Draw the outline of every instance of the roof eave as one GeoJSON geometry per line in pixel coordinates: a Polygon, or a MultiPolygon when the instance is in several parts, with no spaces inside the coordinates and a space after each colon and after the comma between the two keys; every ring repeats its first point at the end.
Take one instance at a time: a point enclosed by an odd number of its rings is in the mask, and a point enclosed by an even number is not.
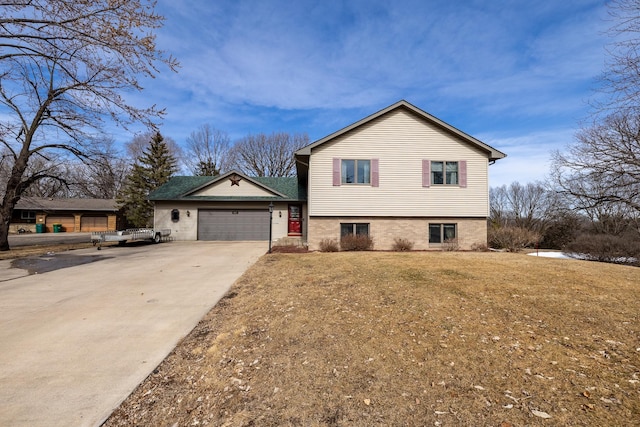
{"type": "Polygon", "coordinates": [[[201,202],[205,201],[218,202],[264,202],[268,201],[281,202],[305,202],[306,199],[287,197],[275,197],[253,198],[222,198],[214,196],[185,196],[187,197],[174,198],[148,199],[155,202],[201,202]]]}
{"type": "Polygon", "coordinates": [[[354,123],[327,136],[306,146],[295,152],[295,156],[310,156],[313,149],[331,140],[349,132],[398,108],[405,108],[409,110],[448,132],[453,134],[488,153],[490,161],[494,161],[505,157],[507,155],[445,122],[404,100],[401,100],[393,104],[354,123]]]}

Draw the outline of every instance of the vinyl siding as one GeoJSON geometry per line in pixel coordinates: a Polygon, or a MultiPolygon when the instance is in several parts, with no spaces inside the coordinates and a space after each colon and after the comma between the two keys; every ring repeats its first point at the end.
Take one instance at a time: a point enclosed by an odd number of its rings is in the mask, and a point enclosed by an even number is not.
{"type": "Polygon", "coordinates": [[[488,158],[487,154],[404,110],[392,112],[314,149],[310,157],[309,201],[309,216],[431,216],[486,217],[488,213],[488,158]],[[334,186],[334,159],[379,159],[379,186],[345,184],[334,186]],[[423,188],[422,164],[425,159],[432,161],[467,161],[467,187],[431,185],[423,188]]]}
{"type": "Polygon", "coordinates": [[[239,182],[239,185],[231,185],[231,181],[228,179],[224,179],[213,184],[190,195],[193,196],[237,196],[256,197],[273,196],[273,193],[269,192],[262,188],[244,179],[239,182]]]}

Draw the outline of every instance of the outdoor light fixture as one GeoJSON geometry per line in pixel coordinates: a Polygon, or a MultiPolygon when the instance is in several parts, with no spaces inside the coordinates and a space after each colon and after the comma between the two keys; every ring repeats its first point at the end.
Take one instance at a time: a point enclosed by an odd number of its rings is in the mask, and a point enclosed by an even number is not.
{"type": "Polygon", "coordinates": [[[190,212],[188,209],[186,212],[187,217],[190,217],[190,212]]]}
{"type": "Polygon", "coordinates": [[[272,253],[272,227],[273,211],[274,207],[273,202],[270,202],[269,206],[268,207],[270,216],[269,229],[269,246],[268,253],[272,253]]]}
{"type": "Polygon", "coordinates": [[[282,217],[282,211],[279,211],[279,217],[282,217]]]}

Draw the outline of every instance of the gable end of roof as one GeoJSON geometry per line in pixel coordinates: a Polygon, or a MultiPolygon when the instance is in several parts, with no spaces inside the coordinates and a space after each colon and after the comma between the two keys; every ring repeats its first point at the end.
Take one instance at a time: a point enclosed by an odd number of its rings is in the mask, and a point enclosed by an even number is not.
{"type": "Polygon", "coordinates": [[[487,152],[490,161],[494,161],[506,157],[506,154],[496,149],[432,115],[404,100],[401,100],[393,104],[354,123],[329,135],[306,146],[295,152],[295,156],[310,156],[313,149],[325,143],[354,130],[361,126],[398,109],[405,109],[421,118],[470,144],[479,148],[483,151],[487,152]]]}

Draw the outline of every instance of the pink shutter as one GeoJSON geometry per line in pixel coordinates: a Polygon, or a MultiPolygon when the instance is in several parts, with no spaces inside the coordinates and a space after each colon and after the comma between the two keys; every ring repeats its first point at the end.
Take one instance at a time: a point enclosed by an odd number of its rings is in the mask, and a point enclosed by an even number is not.
{"type": "Polygon", "coordinates": [[[466,160],[463,160],[459,161],[459,176],[460,174],[459,184],[461,188],[466,188],[467,186],[467,162],[466,160]]]}
{"type": "Polygon", "coordinates": [[[425,187],[430,187],[430,161],[423,158],[422,163],[422,186],[425,187]]]}
{"type": "Polygon", "coordinates": [[[337,158],[333,158],[333,186],[340,186],[341,184],[341,159],[337,158]]]}
{"type": "Polygon", "coordinates": [[[371,159],[371,186],[374,187],[379,187],[379,159],[371,159]]]}

